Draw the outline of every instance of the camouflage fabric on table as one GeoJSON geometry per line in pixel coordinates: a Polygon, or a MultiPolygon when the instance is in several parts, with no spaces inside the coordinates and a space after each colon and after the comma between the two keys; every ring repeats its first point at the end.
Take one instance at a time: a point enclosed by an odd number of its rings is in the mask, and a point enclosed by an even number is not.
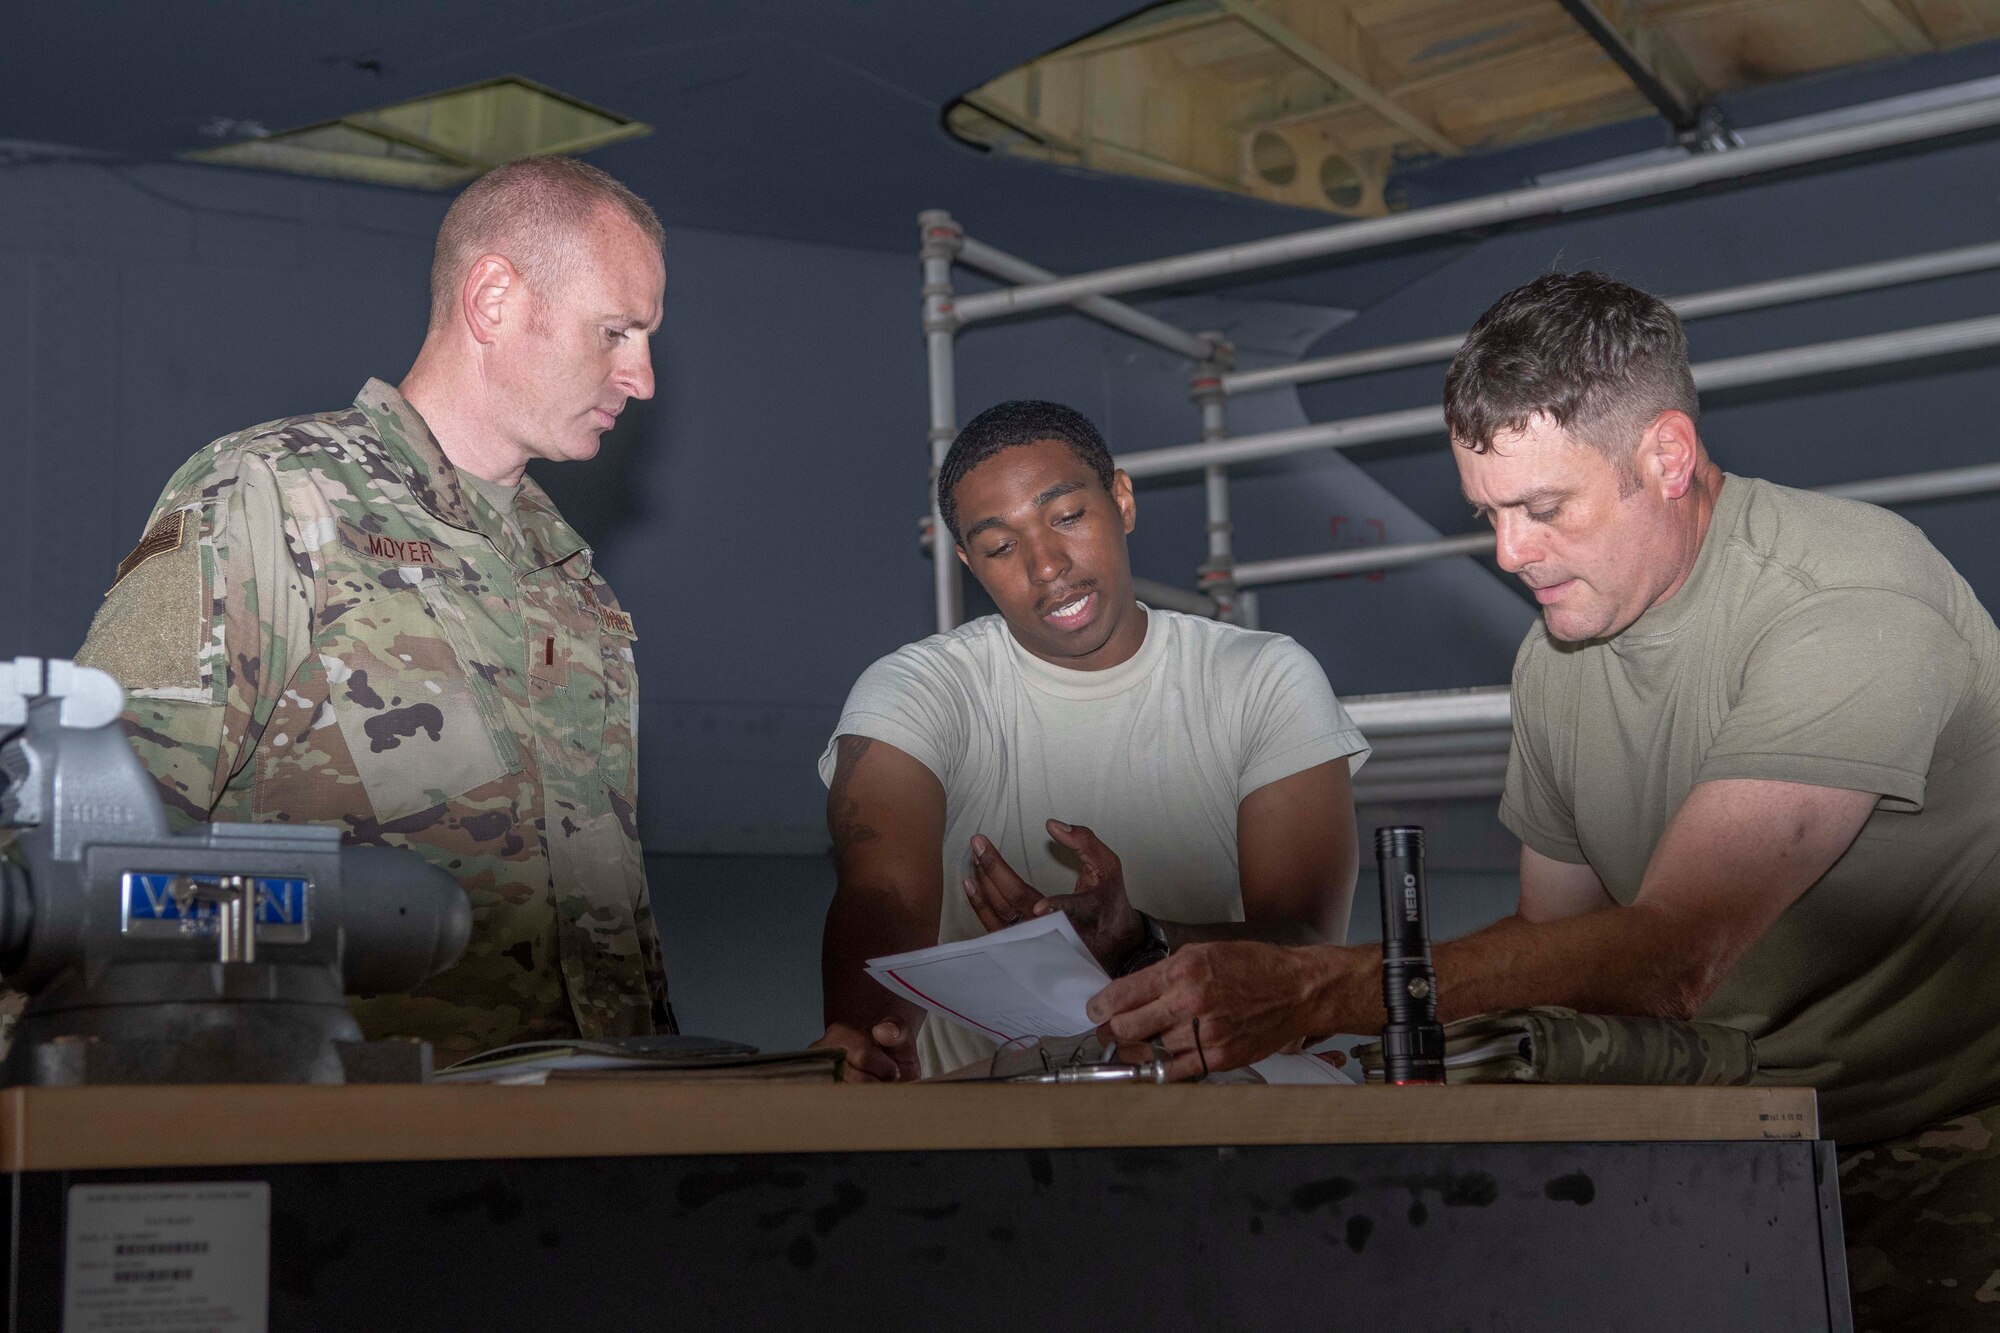
{"type": "Polygon", "coordinates": [[[107,669],[129,689],[124,725],[176,820],[285,820],[338,825],[350,841],[411,848],[454,875],[470,896],[475,926],[464,960],[411,995],[359,998],[353,1008],[369,1036],[418,1035],[453,1053],[534,1037],[626,1035],[673,1029],[637,837],[635,627],[592,566],[592,553],[533,482],[523,481],[513,516],[503,516],[462,482],[420,417],[393,387],[371,379],[350,410],[273,422],[217,441],[193,457],[170,481],[76,660],[107,669]]]}
{"type": "MultiPolygon", "coordinates": [[[[1519,1082],[1561,1084],[1736,1085],[1751,1083],[1757,1070],[1754,1044],[1746,1032],[1720,1025],[1645,1017],[1591,1015],[1558,1006],[1539,1006],[1473,1016],[1445,1026],[1447,1083],[1519,1082]]],[[[1370,1080],[1383,1078],[1380,1043],[1368,1043],[1354,1051],[1370,1080]]]]}
{"type": "Polygon", "coordinates": [[[2000,1329],[2000,1106],[1991,1106],[1898,1138],[1841,1155],[1838,1167],[1856,1333],[1962,1333],[2000,1329]]]}
{"type": "MultiPolygon", "coordinates": [[[[1164,1047],[1154,1042],[1149,1055],[1140,1050],[1119,1051],[1106,1047],[1093,1030],[1081,1034],[1065,1037],[1047,1037],[996,1048],[991,1054],[959,1068],[923,1078],[923,1082],[996,1081],[1055,1073],[1063,1069],[1110,1064],[1134,1064],[1149,1060],[1170,1059],[1164,1047]]],[[[1260,1073],[1248,1067],[1211,1073],[1200,1080],[1206,1085],[1231,1084],[1260,1085],[1266,1081],[1260,1073]]]]}

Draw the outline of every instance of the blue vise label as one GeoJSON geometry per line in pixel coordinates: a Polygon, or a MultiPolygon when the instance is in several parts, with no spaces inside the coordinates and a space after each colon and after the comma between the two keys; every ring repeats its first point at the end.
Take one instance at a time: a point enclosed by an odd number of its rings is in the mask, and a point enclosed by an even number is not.
{"type": "MultiPolygon", "coordinates": [[[[216,936],[226,876],[217,874],[178,874],[155,872],[126,872],[122,882],[121,932],[130,937],[162,939],[216,936]]],[[[310,881],[303,878],[244,876],[254,888],[256,903],[256,936],[259,941],[277,944],[305,943],[310,939],[309,904],[310,881]]]]}

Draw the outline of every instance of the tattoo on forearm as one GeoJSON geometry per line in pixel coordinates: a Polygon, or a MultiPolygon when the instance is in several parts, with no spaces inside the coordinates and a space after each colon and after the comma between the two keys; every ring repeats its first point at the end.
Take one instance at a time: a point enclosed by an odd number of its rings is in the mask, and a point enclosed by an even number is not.
{"type": "Polygon", "coordinates": [[[878,840],[881,834],[862,820],[859,801],[850,794],[853,775],[862,757],[874,743],[871,738],[843,734],[838,741],[836,772],[829,791],[828,804],[828,820],[836,857],[849,848],[878,840]]]}

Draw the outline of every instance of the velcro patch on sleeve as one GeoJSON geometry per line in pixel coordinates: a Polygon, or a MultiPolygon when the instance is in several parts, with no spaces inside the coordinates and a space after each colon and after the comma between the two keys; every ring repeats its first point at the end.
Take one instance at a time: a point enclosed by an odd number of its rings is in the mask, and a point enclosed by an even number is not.
{"type": "Polygon", "coordinates": [[[73,657],[78,664],[106,670],[129,692],[163,692],[170,697],[203,698],[202,651],[210,624],[204,609],[203,580],[199,546],[192,540],[155,551],[127,568],[98,611],[85,642],[73,657]]]}
{"type": "Polygon", "coordinates": [[[190,510],[176,509],[164,515],[152,524],[135,547],[118,565],[113,586],[122,581],[135,569],[152,559],[179,549],[187,532],[190,510]]]}

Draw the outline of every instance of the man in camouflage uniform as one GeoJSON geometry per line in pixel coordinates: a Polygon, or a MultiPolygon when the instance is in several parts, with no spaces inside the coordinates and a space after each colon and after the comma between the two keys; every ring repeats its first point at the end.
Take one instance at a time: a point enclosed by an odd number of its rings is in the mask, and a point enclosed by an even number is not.
{"type": "Polygon", "coordinates": [[[430,332],[401,390],[371,379],[349,409],[264,424],[211,443],[174,474],[77,657],[111,672],[129,691],[124,726],[176,820],[282,820],[337,825],[350,841],[410,848],[451,873],[469,894],[475,927],[464,959],[411,995],[357,998],[353,1008],[369,1036],[421,1036],[449,1054],[530,1038],[615,1036],[674,1030],[637,833],[635,628],[593,565],[593,553],[523,470],[529,458],[587,459],[626,401],[653,394],[648,339],[659,323],[663,279],[660,224],[645,204],[595,168],[560,157],[512,164],[467,187],[440,229],[430,332]]]}

